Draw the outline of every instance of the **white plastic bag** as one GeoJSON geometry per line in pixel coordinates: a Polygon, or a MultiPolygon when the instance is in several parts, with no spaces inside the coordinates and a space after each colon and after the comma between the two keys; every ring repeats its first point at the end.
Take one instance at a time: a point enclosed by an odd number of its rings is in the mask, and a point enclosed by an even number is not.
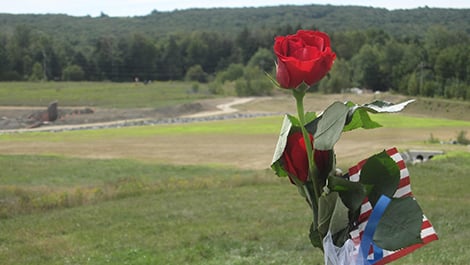
{"type": "Polygon", "coordinates": [[[332,237],[329,231],[328,234],[324,237],[323,242],[324,253],[325,265],[364,265],[363,261],[359,256],[358,260],[358,251],[355,247],[353,241],[350,239],[347,240],[342,247],[338,247],[334,245],[332,237]]]}

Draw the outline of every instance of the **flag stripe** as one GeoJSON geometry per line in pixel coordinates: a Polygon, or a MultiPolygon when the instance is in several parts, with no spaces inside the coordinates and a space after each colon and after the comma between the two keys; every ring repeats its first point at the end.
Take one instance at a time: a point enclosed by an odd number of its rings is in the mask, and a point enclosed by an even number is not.
{"type": "MultiPolygon", "coordinates": [[[[373,264],[375,265],[382,265],[393,261],[408,254],[426,244],[430,242],[438,239],[437,235],[432,225],[427,218],[423,214],[423,221],[421,235],[422,243],[416,244],[400,250],[394,251],[383,250],[383,258],[373,264]]],[[[397,164],[400,170],[400,181],[397,189],[393,197],[398,198],[409,196],[413,196],[411,189],[411,185],[409,176],[409,172],[403,159],[396,148],[392,148],[385,151],[397,164]]],[[[355,245],[355,254],[359,254],[359,248],[364,230],[367,224],[370,215],[372,211],[372,206],[366,198],[361,206],[360,213],[358,220],[358,224],[356,229],[350,232],[351,238],[355,245]]],[[[349,171],[349,180],[354,181],[359,181],[361,168],[365,164],[367,160],[362,160],[357,165],[350,168],[349,171]]],[[[373,251],[372,249],[369,256],[373,257],[373,251]]]]}

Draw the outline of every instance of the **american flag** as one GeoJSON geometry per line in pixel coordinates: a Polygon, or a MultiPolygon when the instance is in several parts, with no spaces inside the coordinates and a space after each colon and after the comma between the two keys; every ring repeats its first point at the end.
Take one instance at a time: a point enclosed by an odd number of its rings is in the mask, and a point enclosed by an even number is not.
{"type": "MultiPolygon", "coordinates": [[[[422,242],[399,250],[393,251],[383,250],[383,255],[382,259],[375,261],[374,265],[381,265],[386,264],[404,256],[421,247],[428,243],[438,239],[438,237],[430,221],[423,215],[423,220],[421,230],[421,236],[422,242]]],[[[409,172],[402,157],[396,148],[392,148],[385,151],[396,163],[400,169],[400,179],[399,186],[393,197],[398,198],[409,196],[413,196],[411,189],[409,172]]],[[[361,206],[360,215],[358,219],[358,227],[349,233],[353,242],[354,242],[356,254],[359,254],[359,249],[364,231],[372,211],[372,207],[368,200],[365,200],[361,206]]],[[[364,160],[349,169],[349,179],[352,181],[359,181],[360,172],[362,167],[367,160],[364,160]]],[[[374,251],[371,246],[368,259],[373,260],[374,251]]]]}

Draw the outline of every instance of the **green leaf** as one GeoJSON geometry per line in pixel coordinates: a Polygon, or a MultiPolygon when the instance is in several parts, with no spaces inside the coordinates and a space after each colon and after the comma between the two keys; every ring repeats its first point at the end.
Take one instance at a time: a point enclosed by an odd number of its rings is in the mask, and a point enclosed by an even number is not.
{"type": "Polygon", "coordinates": [[[269,73],[265,72],[265,74],[268,78],[276,87],[281,88],[282,88],[275,78],[270,75],[269,73]]]}
{"type": "Polygon", "coordinates": [[[381,125],[380,124],[376,122],[371,120],[370,116],[364,108],[356,107],[352,107],[354,108],[351,108],[348,114],[348,118],[346,124],[346,125],[343,130],[343,132],[350,131],[359,128],[367,129],[371,129],[381,127],[381,125]]]}
{"type": "Polygon", "coordinates": [[[320,116],[310,122],[306,123],[305,127],[307,131],[308,132],[314,136],[317,130],[318,122],[321,120],[322,116],[320,116]]]}
{"type": "Polygon", "coordinates": [[[372,188],[368,195],[369,200],[373,207],[381,195],[385,195],[389,197],[392,197],[398,187],[400,179],[400,170],[398,166],[392,158],[384,151],[368,158],[366,162],[363,166],[360,173],[360,178],[359,182],[366,186],[370,185],[372,188]]]}
{"type": "Polygon", "coordinates": [[[341,199],[336,199],[335,207],[331,216],[329,230],[333,236],[333,237],[348,227],[349,224],[348,209],[343,203],[341,199]]]}
{"type": "Polygon", "coordinates": [[[367,129],[372,129],[382,127],[380,124],[372,120],[367,112],[361,108],[358,111],[359,116],[362,124],[362,128],[367,129]]]}
{"type": "Polygon", "coordinates": [[[348,208],[344,205],[341,199],[338,199],[339,197],[337,192],[332,192],[325,195],[322,195],[319,199],[318,233],[320,234],[322,238],[329,232],[330,232],[336,245],[341,246],[349,237],[349,212],[348,208]]]}
{"type": "Polygon", "coordinates": [[[291,129],[292,125],[292,123],[288,115],[287,114],[284,118],[281,128],[280,133],[273,157],[272,164],[279,160],[281,158],[287,143],[287,138],[291,129]]]}
{"type": "Polygon", "coordinates": [[[286,115],[286,116],[289,120],[291,123],[292,127],[296,127],[300,128],[301,126],[301,124],[298,118],[294,116],[287,114],[286,115]]]}
{"type": "Polygon", "coordinates": [[[314,136],[314,145],[315,149],[320,150],[331,150],[339,139],[344,128],[347,115],[349,108],[344,104],[339,102],[335,102],[327,108],[321,116],[321,118],[318,122],[314,136]]]}
{"type": "Polygon", "coordinates": [[[275,173],[277,176],[282,177],[286,177],[288,176],[288,172],[286,171],[282,165],[282,164],[279,159],[278,161],[275,162],[271,164],[271,168],[275,173]]]}
{"type": "Polygon", "coordinates": [[[368,112],[375,113],[385,113],[398,112],[402,110],[410,103],[416,100],[409,100],[398,104],[394,104],[389,102],[375,100],[377,101],[360,106],[350,102],[345,103],[350,109],[347,117],[346,124],[343,130],[344,132],[353,130],[358,128],[371,129],[381,127],[381,125],[371,120],[368,112]]]}
{"type": "Polygon", "coordinates": [[[313,246],[318,248],[323,249],[322,237],[321,237],[319,232],[317,228],[315,226],[313,222],[311,223],[309,235],[310,241],[313,246]]]}
{"type": "Polygon", "coordinates": [[[328,194],[320,196],[318,203],[319,207],[318,210],[318,228],[319,232],[322,236],[322,237],[326,235],[330,226],[330,223],[332,215],[336,205],[336,202],[338,198],[338,193],[334,192],[328,194]]]}
{"type": "Polygon", "coordinates": [[[328,187],[330,191],[338,192],[342,202],[347,208],[353,212],[359,209],[363,201],[366,196],[366,189],[364,185],[358,182],[353,182],[340,177],[332,176],[328,176],[328,187]]]}
{"type": "Polygon", "coordinates": [[[377,226],[373,239],[376,245],[387,250],[396,250],[410,246],[422,242],[420,234],[421,234],[421,230],[423,214],[421,209],[415,199],[411,197],[406,197],[404,198],[394,198],[389,204],[377,226]]]}
{"type": "Polygon", "coordinates": [[[350,226],[346,227],[340,231],[332,235],[333,243],[334,241],[335,246],[339,247],[343,246],[345,242],[349,239],[350,239],[350,226]]]}
{"type": "Polygon", "coordinates": [[[284,118],[280,133],[271,164],[271,168],[275,171],[277,175],[283,177],[287,176],[287,171],[286,173],[279,161],[282,156],[283,153],[287,143],[287,138],[291,129],[292,125],[291,119],[290,119],[287,114],[284,118]]]}
{"type": "Polygon", "coordinates": [[[307,124],[311,122],[317,118],[315,117],[317,117],[315,112],[306,112],[305,115],[305,123],[307,124]]]}

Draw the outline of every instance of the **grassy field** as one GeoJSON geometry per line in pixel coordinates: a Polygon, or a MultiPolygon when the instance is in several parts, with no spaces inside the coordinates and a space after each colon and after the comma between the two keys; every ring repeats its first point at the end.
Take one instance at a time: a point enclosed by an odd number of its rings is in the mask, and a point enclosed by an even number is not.
{"type": "MultiPolygon", "coordinates": [[[[1,192],[3,210],[0,229],[0,264],[321,264],[321,253],[311,248],[307,235],[310,217],[307,206],[297,193],[296,188],[285,179],[277,179],[270,172],[197,166],[185,167],[151,164],[127,160],[76,159],[54,156],[0,156],[0,162],[2,179],[1,192]],[[5,205],[9,205],[20,212],[5,212],[5,205]]],[[[470,234],[468,210],[470,198],[466,190],[469,185],[470,155],[466,153],[451,153],[432,162],[410,167],[414,193],[427,216],[433,223],[441,239],[400,260],[395,264],[466,264],[470,256],[466,248],[470,234]]]]}
{"type": "MultiPolygon", "coordinates": [[[[56,133],[42,132],[0,135],[0,264],[243,264],[323,264],[321,253],[309,244],[308,233],[311,217],[307,206],[287,179],[279,179],[268,169],[280,129],[281,115],[261,118],[85,131],[75,131],[56,133]]],[[[385,126],[379,129],[354,131],[344,134],[337,146],[338,162],[343,169],[359,160],[388,147],[437,149],[446,151],[446,155],[437,157],[431,162],[410,166],[413,192],[441,238],[393,264],[406,265],[468,264],[470,257],[467,247],[470,243],[469,194],[470,149],[466,146],[429,143],[429,137],[447,141],[455,138],[459,132],[470,130],[470,121],[452,119],[445,109],[455,112],[466,110],[468,104],[433,102],[433,112],[423,103],[400,115],[374,115],[374,119],[385,126]],[[434,115],[438,104],[445,115],[434,115]]],[[[99,106],[125,107],[147,107],[153,103],[150,95],[157,86],[166,87],[169,104],[198,99],[178,85],[173,96],[169,92],[174,84],[166,83],[135,87],[129,84],[107,84],[101,93],[94,84],[74,83],[0,83],[0,100],[8,89],[28,85],[23,95],[9,95],[9,105],[31,105],[34,90],[60,94],[72,105],[90,105],[90,99],[96,98],[99,106]],[[125,94],[111,100],[102,97],[112,97],[112,91],[125,94]],[[134,97],[134,91],[141,91],[149,97],[134,97]]],[[[275,98],[258,100],[240,107],[245,110],[281,111],[287,100],[275,98]]],[[[341,100],[343,96],[315,96],[307,99],[313,111],[332,99],[341,100]]],[[[165,95],[154,95],[162,101],[165,95]]]]}

